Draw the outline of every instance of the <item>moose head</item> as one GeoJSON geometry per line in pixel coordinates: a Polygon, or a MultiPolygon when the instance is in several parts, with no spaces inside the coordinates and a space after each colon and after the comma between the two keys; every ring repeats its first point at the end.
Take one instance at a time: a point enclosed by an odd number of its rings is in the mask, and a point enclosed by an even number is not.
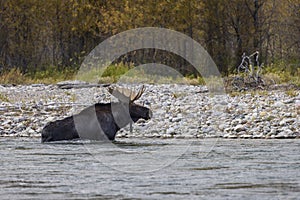
{"type": "Polygon", "coordinates": [[[122,127],[126,126],[129,121],[132,125],[131,121],[135,122],[139,119],[141,118],[146,119],[146,120],[151,118],[152,114],[152,112],[147,108],[143,106],[133,103],[141,97],[145,90],[145,86],[141,86],[143,87],[136,93],[126,88],[120,88],[116,87],[114,88],[110,87],[108,88],[108,92],[118,99],[118,103],[113,103],[111,109],[116,123],[122,127]]]}
{"type": "Polygon", "coordinates": [[[145,90],[143,85],[142,88],[136,93],[128,89],[123,88],[111,87],[108,88],[108,92],[118,99],[118,102],[112,103],[98,103],[87,108],[81,111],[79,114],[68,117],[64,119],[48,123],[42,131],[42,142],[46,142],[64,140],[70,140],[79,138],[83,139],[102,140],[114,140],[116,135],[117,131],[129,124],[136,122],[140,118],[147,120],[152,117],[152,113],[150,109],[133,102],[141,97],[145,90]]]}

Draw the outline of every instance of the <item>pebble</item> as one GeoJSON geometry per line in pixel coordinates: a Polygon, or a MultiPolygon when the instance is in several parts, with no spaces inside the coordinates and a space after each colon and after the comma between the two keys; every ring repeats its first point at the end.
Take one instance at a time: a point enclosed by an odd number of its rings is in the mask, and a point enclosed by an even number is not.
{"type": "Polygon", "coordinates": [[[241,138],[248,139],[253,138],[253,136],[248,134],[244,134],[239,137],[241,138]]]}
{"type": "Polygon", "coordinates": [[[235,125],[234,130],[237,132],[245,131],[246,129],[245,125],[241,124],[240,124],[236,126],[235,125]]]}
{"type": "Polygon", "coordinates": [[[173,128],[168,128],[166,131],[167,136],[168,135],[172,135],[175,134],[175,129],[173,128]]]}
{"type": "MultiPolygon", "coordinates": [[[[142,119],[135,123],[132,134],[127,126],[118,132],[117,137],[144,137],[189,139],[187,138],[207,138],[220,137],[233,139],[238,138],[250,139],[265,138],[294,138],[300,136],[299,124],[300,104],[300,91],[296,90],[298,94],[294,97],[289,96],[283,91],[278,90],[274,91],[268,91],[268,94],[258,94],[242,93],[235,97],[225,94],[213,97],[208,93],[198,93],[195,91],[206,91],[206,86],[195,86],[171,84],[153,85],[145,84],[146,88],[145,94],[135,103],[139,104],[143,104],[151,108],[154,117],[148,121],[142,119]]],[[[0,93],[4,98],[0,99],[0,136],[36,137],[40,135],[43,128],[48,122],[54,121],[71,115],[77,113],[86,107],[95,103],[101,102],[105,103],[110,102],[111,98],[105,87],[99,87],[75,88],[63,89],[64,84],[75,85],[86,84],[79,81],[63,82],[56,85],[49,85],[39,84],[10,86],[2,87],[0,84],[0,93]]],[[[129,88],[140,88],[140,85],[124,85],[129,88]]]]}

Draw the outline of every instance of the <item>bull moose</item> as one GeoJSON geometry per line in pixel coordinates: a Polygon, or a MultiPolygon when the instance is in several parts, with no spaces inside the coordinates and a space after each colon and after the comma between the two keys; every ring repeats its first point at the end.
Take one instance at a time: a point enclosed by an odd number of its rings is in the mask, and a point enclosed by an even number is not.
{"type": "Polygon", "coordinates": [[[146,89],[143,85],[142,88],[136,93],[133,92],[125,88],[115,88],[109,87],[108,90],[112,95],[118,99],[118,102],[106,103],[98,103],[88,107],[81,111],[80,113],[63,119],[48,123],[42,130],[42,142],[60,141],[63,140],[83,139],[100,140],[102,141],[107,140],[114,140],[116,135],[117,131],[124,127],[130,123],[138,121],[138,119],[142,118],[146,120],[150,119],[152,116],[152,111],[148,108],[134,103],[135,100],[139,99],[146,89]],[[128,96],[128,91],[130,92],[128,96]]]}

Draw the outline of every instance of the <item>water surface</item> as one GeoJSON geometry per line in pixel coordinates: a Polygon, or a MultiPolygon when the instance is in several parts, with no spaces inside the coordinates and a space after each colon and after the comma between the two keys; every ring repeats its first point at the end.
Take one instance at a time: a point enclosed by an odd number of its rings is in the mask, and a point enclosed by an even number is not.
{"type": "Polygon", "coordinates": [[[300,140],[229,140],[219,139],[191,140],[187,142],[182,140],[142,139],[120,139],[114,144],[119,150],[101,143],[89,142],[80,142],[45,144],[41,144],[39,139],[31,138],[0,138],[0,152],[1,160],[0,193],[1,199],[297,199],[300,195],[300,140]]]}

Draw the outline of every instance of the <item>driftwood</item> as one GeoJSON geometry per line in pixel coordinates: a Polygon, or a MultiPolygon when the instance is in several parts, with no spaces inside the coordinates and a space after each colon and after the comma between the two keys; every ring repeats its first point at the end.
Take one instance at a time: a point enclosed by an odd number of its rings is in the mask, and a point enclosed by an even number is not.
{"type": "Polygon", "coordinates": [[[86,88],[101,87],[107,87],[111,85],[109,84],[71,84],[65,83],[67,84],[57,84],[58,88],[63,89],[81,88],[86,88]]]}

